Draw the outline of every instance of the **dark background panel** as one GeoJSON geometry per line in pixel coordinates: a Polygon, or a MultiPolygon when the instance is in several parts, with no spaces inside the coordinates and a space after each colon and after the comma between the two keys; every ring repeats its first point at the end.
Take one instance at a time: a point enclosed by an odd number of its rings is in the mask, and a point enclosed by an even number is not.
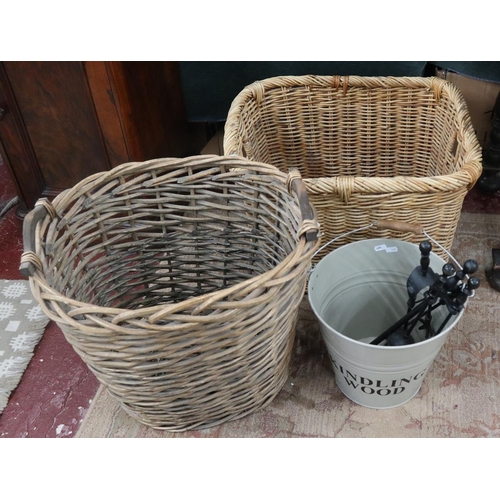
{"type": "Polygon", "coordinates": [[[225,120],[232,101],[245,86],[259,80],[275,76],[304,75],[308,74],[323,75],[393,76],[422,76],[426,65],[425,61],[366,61],[347,61],[337,62],[315,61],[295,61],[233,62],[207,61],[201,62],[189,61],[179,63],[186,110],[189,121],[208,121],[216,122],[225,120]]]}

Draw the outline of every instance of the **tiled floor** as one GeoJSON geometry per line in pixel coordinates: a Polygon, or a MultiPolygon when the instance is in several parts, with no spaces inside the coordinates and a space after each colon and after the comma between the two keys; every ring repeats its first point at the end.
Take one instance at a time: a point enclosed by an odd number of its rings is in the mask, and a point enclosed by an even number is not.
{"type": "MultiPolygon", "coordinates": [[[[72,349],[57,326],[51,321],[19,385],[10,398],[8,405],[0,417],[0,437],[70,437],[74,436],[99,386],[97,380],[72,349]]],[[[22,221],[16,217],[14,207],[0,221],[0,279],[23,279],[18,270],[22,247],[22,221]]],[[[487,196],[474,188],[465,199],[464,211],[478,213],[500,213],[500,192],[487,196]]],[[[16,196],[15,190],[5,166],[0,161],[0,207],[8,201],[16,196]]]]}

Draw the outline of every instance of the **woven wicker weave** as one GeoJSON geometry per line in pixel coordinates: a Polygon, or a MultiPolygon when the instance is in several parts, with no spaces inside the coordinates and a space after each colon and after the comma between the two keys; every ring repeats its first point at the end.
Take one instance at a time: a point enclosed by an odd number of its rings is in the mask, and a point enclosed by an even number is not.
{"type": "Polygon", "coordinates": [[[50,202],[40,201],[25,223],[25,247],[35,246],[23,253],[21,269],[31,269],[30,284],[45,313],[60,326],[70,344],[128,413],[148,426],[173,431],[207,427],[243,416],[270,403],[286,381],[295,328],[298,306],[304,292],[311,256],[318,247],[317,224],[312,218],[302,220],[301,200],[290,187],[297,179],[279,172],[276,168],[244,159],[200,156],[184,159],[164,159],[122,165],[110,171],[91,176],[50,202]]]}
{"type": "MultiPolygon", "coordinates": [[[[436,78],[304,76],[300,77],[278,77],[256,82],[243,89],[232,103],[225,127],[224,154],[243,156],[273,165],[284,171],[294,166],[299,169],[313,204],[316,208],[325,242],[354,229],[362,228],[377,220],[385,219],[422,224],[425,230],[447,250],[451,248],[464,197],[481,175],[481,153],[463,97],[452,83],[436,78]]],[[[422,239],[421,235],[372,228],[342,238],[319,254],[318,259],[335,248],[353,241],[368,238],[398,238],[417,243],[422,239]]],[[[442,250],[436,249],[436,253],[444,257],[442,250]]]]}

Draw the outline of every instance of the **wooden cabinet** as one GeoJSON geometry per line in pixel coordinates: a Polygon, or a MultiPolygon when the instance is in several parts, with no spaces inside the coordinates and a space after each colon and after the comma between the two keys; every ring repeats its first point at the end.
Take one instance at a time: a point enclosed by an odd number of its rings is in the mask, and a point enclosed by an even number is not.
{"type": "Polygon", "coordinates": [[[196,153],[202,139],[197,140],[186,119],[178,64],[174,62],[1,62],[0,67],[0,151],[16,183],[24,208],[30,210],[41,196],[51,197],[72,186],[85,177],[128,161],[142,161],[147,159],[170,156],[177,157],[196,153]]]}

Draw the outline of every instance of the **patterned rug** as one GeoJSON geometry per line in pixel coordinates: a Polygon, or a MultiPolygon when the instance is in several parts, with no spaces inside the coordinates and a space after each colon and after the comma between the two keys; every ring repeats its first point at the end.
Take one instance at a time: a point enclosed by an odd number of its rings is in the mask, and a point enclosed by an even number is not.
{"type": "Polygon", "coordinates": [[[11,393],[18,385],[27,366],[33,355],[34,349],[42,337],[45,328],[49,320],[43,313],[33,297],[27,280],[0,280],[0,415],[6,406],[11,393]]]}
{"type": "Polygon", "coordinates": [[[360,406],[347,399],[336,386],[333,371],[315,318],[306,299],[302,301],[289,377],[282,390],[269,406],[246,417],[207,430],[178,433],[163,432],[142,425],[126,414],[104,388],[100,388],[76,437],[82,438],[123,437],[160,438],[298,437],[377,437],[429,437],[442,438],[471,437],[500,437],[500,294],[488,286],[484,273],[484,269],[492,266],[491,248],[500,248],[500,216],[471,213],[464,213],[460,220],[452,251],[457,260],[462,263],[469,258],[476,259],[480,265],[478,275],[482,283],[458,324],[454,327],[424,381],[419,393],[406,404],[392,409],[376,410],[360,406]]]}

